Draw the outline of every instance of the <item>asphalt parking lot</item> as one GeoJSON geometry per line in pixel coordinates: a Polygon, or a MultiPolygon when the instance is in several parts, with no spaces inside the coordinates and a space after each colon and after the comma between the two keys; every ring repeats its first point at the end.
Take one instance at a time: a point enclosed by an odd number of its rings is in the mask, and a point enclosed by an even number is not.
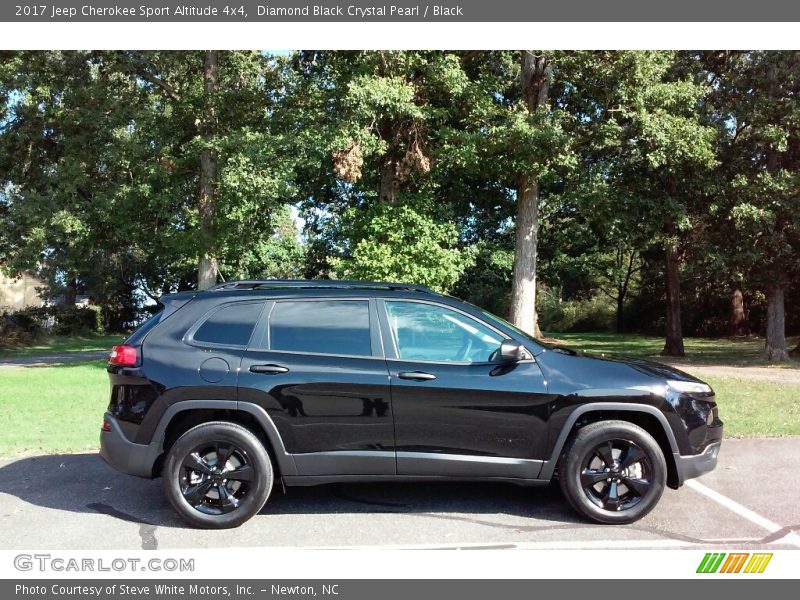
{"type": "Polygon", "coordinates": [[[309,488],[290,488],[284,494],[279,484],[261,513],[237,530],[203,531],[187,529],[174,513],[161,492],[161,480],[150,481],[127,476],[110,469],[96,454],[54,455],[0,460],[0,547],[7,549],[146,549],[285,546],[303,547],[504,548],[638,548],[721,547],[748,549],[800,547],[800,478],[797,473],[800,438],[725,440],[717,470],[676,491],[667,490],[658,507],[642,521],[630,526],[603,526],[588,524],[576,516],[562,498],[557,487],[534,489],[502,484],[444,483],[416,484],[340,484],[309,488]]]}

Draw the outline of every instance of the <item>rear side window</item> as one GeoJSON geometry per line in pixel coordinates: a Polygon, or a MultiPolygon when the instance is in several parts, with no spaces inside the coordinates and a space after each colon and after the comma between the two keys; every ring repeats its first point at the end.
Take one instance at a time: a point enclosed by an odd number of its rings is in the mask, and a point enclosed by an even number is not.
{"type": "Polygon", "coordinates": [[[270,350],[360,356],[371,356],[369,309],[368,301],[328,301],[276,302],[270,317],[270,350]]]}
{"type": "Polygon", "coordinates": [[[192,339],[197,342],[233,346],[246,346],[248,343],[263,306],[263,303],[237,303],[224,306],[208,317],[194,333],[192,339]]]}

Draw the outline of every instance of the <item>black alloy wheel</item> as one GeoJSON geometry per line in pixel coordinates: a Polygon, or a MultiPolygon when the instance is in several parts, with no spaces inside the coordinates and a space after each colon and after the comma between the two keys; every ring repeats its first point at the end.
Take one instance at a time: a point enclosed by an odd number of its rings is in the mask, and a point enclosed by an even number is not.
{"type": "Polygon", "coordinates": [[[212,444],[205,443],[198,446],[185,457],[181,465],[180,484],[182,493],[186,501],[197,510],[206,514],[215,515],[225,514],[236,510],[241,502],[247,495],[255,475],[246,451],[232,444],[223,442],[216,442],[212,444]]]}
{"type": "Polygon", "coordinates": [[[586,426],[577,431],[567,444],[559,462],[559,482],[564,495],[576,511],[595,522],[610,524],[624,524],[633,522],[643,517],[655,507],[665,489],[667,470],[664,454],[657,442],[647,431],[627,421],[600,421],[586,426]]]}
{"type": "Polygon", "coordinates": [[[637,505],[647,494],[651,486],[650,475],[652,468],[650,461],[644,451],[631,440],[617,439],[601,443],[590,452],[585,461],[580,475],[583,491],[594,504],[607,511],[625,511],[637,505]]]}
{"type": "Polygon", "coordinates": [[[165,493],[176,511],[192,525],[205,528],[228,528],[240,525],[257,513],[267,500],[273,484],[273,471],[270,459],[264,446],[253,432],[237,424],[226,422],[210,422],[198,426],[184,433],[169,450],[163,471],[165,493]]]}

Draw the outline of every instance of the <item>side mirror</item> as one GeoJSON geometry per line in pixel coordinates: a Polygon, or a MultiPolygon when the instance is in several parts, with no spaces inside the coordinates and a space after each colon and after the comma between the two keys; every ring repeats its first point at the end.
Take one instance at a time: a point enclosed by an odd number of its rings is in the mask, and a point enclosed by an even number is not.
{"type": "Polygon", "coordinates": [[[525,360],[530,360],[532,357],[526,348],[520,343],[513,341],[505,341],[501,343],[499,359],[503,362],[519,362],[525,360]]]}

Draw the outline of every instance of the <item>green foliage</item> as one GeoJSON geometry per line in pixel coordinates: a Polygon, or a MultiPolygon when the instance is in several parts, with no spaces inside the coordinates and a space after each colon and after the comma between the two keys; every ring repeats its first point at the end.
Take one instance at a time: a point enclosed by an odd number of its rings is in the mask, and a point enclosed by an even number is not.
{"type": "Polygon", "coordinates": [[[52,316],[55,322],[52,333],[61,336],[68,336],[84,334],[100,334],[104,332],[104,325],[101,307],[97,306],[88,306],[84,307],[53,307],[53,310],[49,310],[48,314],[52,316]]]}
{"type": "Polygon", "coordinates": [[[453,295],[486,309],[493,313],[506,318],[509,312],[509,297],[514,255],[513,251],[501,245],[484,242],[478,242],[475,246],[475,262],[466,268],[452,291],[453,295]]]}
{"type": "Polygon", "coordinates": [[[614,331],[615,306],[606,295],[596,295],[590,298],[567,300],[561,300],[553,289],[540,291],[537,305],[542,329],[549,332],[614,331]]]}
{"type": "Polygon", "coordinates": [[[298,230],[287,205],[276,210],[271,219],[274,228],[271,235],[262,234],[253,241],[246,231],[241,233],[244,238],[230,244],[230,253],[226,253],[219,267],[226,279],[276,278],[281,279],[302,278],[305,256],[305,249],[300,239],[298,230]]]}
{"type": "Polygon", "coordinates": [[[718,174],[722,184],[709,207],[709,218],[715,225],[710,241],[716,248],[717,264],[735,280],[744,279],[761,287],[771,283],[786,285],[798,279],[800,272],[797,250],[800,246],[800,140],[800,104],[797,100],[800,89],[800,52],[741,52],[707,53],[700,56],[706,75],[717,79],[719,85],[708,106],[715,116],[723,161],[718,174]]]}
{"type": "Polygon", "coordinates": [[[4,327],[9,333],[15,331],[22,332],[27,335],[27,342],[35,341],[46,332],[58,336],[70,336],[90,334],[102,334],[105,330],[102,311],[101,307],[92,305],[88,306],[75,307],[59,305],[37,307],[29,307],[13,312],[5,318],[7,322],[4,327]]]}
{"type": "Polygon", "coordinates": [[[0,232],[0,262],[11,272],[33,268],[48,280],[53,294],[69,289],[90,295],[105,308],[110,323],[131,324],[135,289],[155,298],[171,290],[193,287],[199,255],[211,248],[224,269],[244,277],[270,270],[264,265],[281,239],[274,217],[295,195],[292,170],[297,159],[292,135],[269,117],[278,99],[274,93],[283,64],[256,52],[222,52],[219,61],[219,90],[211,95],[203,89],[203,52],[21,52],[4,55],[0,72],[0,89],[11,104],[10,118],[0,131],[0,208],[6,225],[0,232]],[[217,158],[214,208],[209,231],[200,226],[198,190],[201,152],[211,150],[217,158]]]}
{"type": "Polygon", "coordinates": [[[366,209],[351,209],[344,213],[341,229],[341,239],[346,240],[349,250],[345,256],[334,258],[332,264],[335,278],[409,282],[427,286],[435,290],[445,292],[451,289],[465,270],[474,260],[474,252],[470,249],[459,249],[458,244],[458,229],[450,223],[440,223],[409,206],[394,207],[386,204],[379,204],[366,209]]]}
{"type": "Polygon", "coordinates": [[[28,344],[39,338],[44,332],[43,322],[47,317],[46,310],[36,307],[28,307],[12,314],[6,313],[3,316],[3,321],[0,325],[0,332],[2,336],[3,343],[9,347],[17,345],[28,344]]]}

